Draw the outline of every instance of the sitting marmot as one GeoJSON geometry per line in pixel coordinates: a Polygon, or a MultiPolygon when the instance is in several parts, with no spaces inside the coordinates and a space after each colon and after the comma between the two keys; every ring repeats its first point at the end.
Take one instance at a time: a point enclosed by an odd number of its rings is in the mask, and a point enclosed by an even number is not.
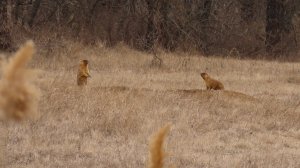
{"type": "Polygon", "coordinates": [[[201,73],[201,75],[205,82],[207,90],[212,90],[210,89],[217,90],[224,90],[224,85],[219,81],[212,78],[206,73],[201,73]]]}
{"type": "Polygon", "coordinates": [[[88,60],[80,60],[79,69],[78,68],[77,79],[77,85],[80,86],[87,85],[87,78],[90,77],[91,77],[89,73],[88,62],[88,60]]]}

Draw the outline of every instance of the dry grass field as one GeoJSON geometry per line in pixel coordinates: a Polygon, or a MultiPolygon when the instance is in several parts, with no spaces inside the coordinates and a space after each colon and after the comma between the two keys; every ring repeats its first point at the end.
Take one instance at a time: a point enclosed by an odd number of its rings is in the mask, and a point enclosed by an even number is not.
{"type": "Polygon", "coordinates": [[[165,148],[167,152],[166,165],[179,168],[291,168],[300,167],[300,63],[286,63],[274,61],[246,60],[212,57],[208,58],[193,54],[159,52],[164,62],[161,68],[151,65],[152,55],[129,49],[121,45],[111,49],[105,48],[100,44],[96,47],[84,47],[76,43],[69,44],[67,43],[53,52],[40,48],[30,65],[38,70],[36,83],[42,93],[39,105],[39,116],[36,120],[19,123],[10,123],[1,126],[8,127],[8,136],[6,148],[6,168],[41,168],[46,167],[57,168],[74,167],[83,168],[136,168],[147,167],[149,155],[149,142],[153,133],[168,123],[172,126],[165,143],[165,148]],[[79,59],[89,59],[91,76],[86,87],[81,88],[76,85],[76,74],[79,59]],[[223,82],[226,91],[204,91],[205,85],[200,75],[204,70],[213,77],[223,82]]]}

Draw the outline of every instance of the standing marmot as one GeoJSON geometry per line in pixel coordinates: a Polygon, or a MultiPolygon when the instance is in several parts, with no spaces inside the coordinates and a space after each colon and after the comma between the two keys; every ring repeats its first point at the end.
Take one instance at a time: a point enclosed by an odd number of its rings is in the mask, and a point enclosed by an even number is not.
{"type": "Polygon", "coordinates": [[[91,77],[89,73],[88,62],[88,60],[80,60],[79,67],[77,75],[77,85],[80,86],[87,85],[87,78],[90,77],[91,77]]]}
{"type": "Polygon", "coordinates": [[[212,90],[210,89],[217,90],[224,90],[224,86],[221,82],[216,80],[212,78],[206,73],[201,73],[201,75],[205,82],[207,90],[212,90]]]}

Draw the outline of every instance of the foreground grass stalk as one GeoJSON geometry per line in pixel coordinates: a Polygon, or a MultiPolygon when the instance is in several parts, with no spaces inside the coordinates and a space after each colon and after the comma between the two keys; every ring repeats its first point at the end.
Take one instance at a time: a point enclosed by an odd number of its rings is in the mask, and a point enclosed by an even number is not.
{"type": "Polygon", "coordinates": [[[170,125],[166,125],[166,126],[160,129],[153,138],[151,143],[150,146],[150,153],[149,168],[163,168],[164,164],[165,152],[163,148],[163,144],[166,136],[170,129],[170,125]]]}
{"type": "Polygon", "coordinates": [[[33,41],[28,41],[9,61],[8,63],[4,64],[2,71],[2,78],[0,81],[0,112],[4,113],[4,117],[7,119],[22,120],[22,119],[34,117],[37,111],[37,107],[39,96],[39,92],[36,88],[32,83],[33,74],[29,71],[26,67],[28,63],[32,58],[35,51],[33,41]]]}
{"type": "Polygon", "coordinates": [[[18,51],[8,62],[4,63],[0,82],[0,168],[6,167],[6,161],[7,159],[6,150],[8,135],[7,121],[12,120],[19,121],[24,119],[34,117],[35,113],[36,115],[39,93],[35,86],[32,83],[32,73],[30,73],[26,67],[28,63],[32,58],[35,51],[33,41],[29,41],[22,47],[18,51]]]}

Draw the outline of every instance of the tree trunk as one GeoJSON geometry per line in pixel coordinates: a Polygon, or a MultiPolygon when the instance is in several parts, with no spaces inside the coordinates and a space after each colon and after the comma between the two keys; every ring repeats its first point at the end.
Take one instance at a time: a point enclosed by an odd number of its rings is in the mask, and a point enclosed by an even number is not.
{"type": "Polygon", "coordinates": [[[9,30],[10,29],[8,25],[7,8],[7,0],[1,0],[0,3],[0,21],[2,21],[1,25],[0,26],[0,50],[10,50],[12,47],[12,42],[9,30]]]}
{"type": "Polygon", "coordinates": [[[209,19],[211,14],[212,4],[212,0],[204,0],[203,5],[199,10],[202,11],[198,17],[200,21],[200,26],[201,30],[200,35],[200,39],[202,42],[202,44],[200,44],[199,49],[200,49],[205,53],[203,54],[208,54],[208,45],[209,41],[208,33],[210,21],[209,19]]]}
{"type": "Polygon", "coordinates": [[[15,2],[15,6],[14,19],[14,23],[16,24],[18,22],[19,18],[19,8],[20,0],[16,0],[15,2]]]}
{"type": "Polygon", "coordinates": [[[160,27],[159,40],[163,47],[168,50],[174,50],[176,46],[175,42],[177,37],[176,36],[176,32],[172,28],[170,22],[169,16],[170,6],[170,2],[167,0],[160,0],[159,11],[159,12],[161,19],[159,22],[160,22],[160,27]]]}
{"type": "Polygon", "coordinates": [[[32,27],[34,22],[34,20],[36,16],[42,0],[36,0],[33,2],[33,6],[30,18],[28,22],[29,26],[32,27]]]}
{"type": "Polygon", "coordinates": [[[293,5],[293,3],[285,3],[285,0],[267,0],[266,19],[266,26],[265,30],[266,34],[266,39],[265,43],[266,47],[266,51],[271,55],[278,54],[280,54],[284,52],[284,48],[278,46],[284,36],[288,36],[290,34],[293,27],[292,22],[292,18],[295,11],[293,5]]]}
{"type": "Polygon", "coordinates": [[[244,22],[249,23],[252,21],[253,21],[254,17],[254,1],[252,0],[242,0],[240,1],[241,5],[241,17],[244,22]]]}
{"type": "Polygon", "coordinates": [[[145,47],[143,47],[147,50],[152,50],[154,46],[154,42],[156,38],[156,31],[154,23],[155,14],[156,10],[155,8],[156,0],[147,0],[148,12],[147,21],[148,19],[147,27],[146,38],[145,47]]]}

